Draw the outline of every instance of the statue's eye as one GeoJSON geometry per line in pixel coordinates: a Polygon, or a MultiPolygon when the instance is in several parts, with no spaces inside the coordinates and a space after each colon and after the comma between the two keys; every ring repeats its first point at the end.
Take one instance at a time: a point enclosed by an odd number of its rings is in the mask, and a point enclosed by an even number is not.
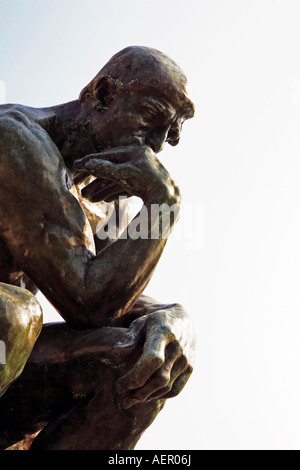
{"type": "Polygon", "coordinates": [[[151,124],[155,124],[164,120],[164,116],[162,112],[158,111],[157,112],[153,112],[149,111],[151,112],[146,112],[144,116],[144,121],[147,125],[151,124]]]}
{"type": "Polygon", "coordinates": [[[166,109],[162,104],[155,100],[150,99],[145,102],[141,104],[141,115],[144,122],[148,125],[150,124],[157,125],[157,124],[162,125],[167,119],[166,113],[166,109]]]}

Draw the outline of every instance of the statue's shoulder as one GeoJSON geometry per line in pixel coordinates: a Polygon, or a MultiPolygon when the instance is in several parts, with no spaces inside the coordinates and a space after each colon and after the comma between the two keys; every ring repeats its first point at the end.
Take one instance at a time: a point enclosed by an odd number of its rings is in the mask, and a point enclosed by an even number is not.
{"type": "Polygon", "coordinates": [[[31,156],[35,159],[35,156],[40,158],[40,154],[43,150],[48,148],[52,143],[49,136],[40,125],[23,110],[22,106],[14,105],[4,105],[0,107],[0,154],[2,162],[5,155],[10,155],[10,158],[14,157],[17,159],[31,156]]]}
{"type": "Polygon", "coordinates": [[[36,131],[39,126],[31,119],[23,109],[22,106],[14,105],[2,105],[0,108],[0,132],[1,130],[0,138],[5,136],[6,131],[10,132],[14,138],[17,134],[21,134],[25,137],[34,131],[36,131]]]}
{"type": "Polygon", "coordinates": [[[14,130],[17,132],[20,128],[24,127],[30,127],[31,123],[29,118],[24,112],[20,106],[14,105],[0,105],[0,125],[2,130],[5,131],[6,127],[13,131],[14,130]]]}

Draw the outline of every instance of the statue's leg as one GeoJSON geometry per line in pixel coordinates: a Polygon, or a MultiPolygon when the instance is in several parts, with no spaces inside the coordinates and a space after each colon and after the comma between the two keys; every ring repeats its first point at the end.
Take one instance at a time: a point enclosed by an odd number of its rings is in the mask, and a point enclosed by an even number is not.
{"type": "Polygon", "coordinates": [[[0,398],[8,388],[20,375],[39,335],[42,327],[42,311],[40,306],[34,295],[27,290],[11,285],[0,283],[0,398]]]}
{"type": "Polygon", "coordinates": [[[44,326],[41,334],[21,376],[9,389],[0,400],[0,443],[2,448],[6,448],[39,430],[42,429],[32,444],[31,450],[74,450],[133,449],[143,433],[152,422],[164,405],[164,401],[158,400],[134,406],[126,411],[120,407],[120,398],[115,390],[115,381],[130,370],[141,354],[141,349],[120,350],[116,346],[126,330],[122,328],[107,328],[76,332],[68,328],[65,323],[44,326]]]}

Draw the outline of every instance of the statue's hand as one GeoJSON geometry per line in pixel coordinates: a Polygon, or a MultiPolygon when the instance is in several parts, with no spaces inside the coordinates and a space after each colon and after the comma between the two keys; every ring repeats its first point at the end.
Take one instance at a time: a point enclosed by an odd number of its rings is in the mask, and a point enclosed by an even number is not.
{"type": "Polygon", "coordinates": [[[168,172],[160,162],[150,147],[132,145],[130,146],[113,148],[97,154],[89,155],[74,163],[73,168],[76,172],[87,171],[92,175],[98,177],[95,181],[86,187],[82,193],[83,196],[88,198],[93,202],[104,200],[108,201],[120,195],[138,196],[144,200],[151,200],[151,196],[155,194],[164,202],[178,202],[180,197],[179,190],[175,185],[168,172]]]}
{"type": "Polygon", "coordinates": [[[118,391],[121,395],[121,405],[126,409],[136,404],[150,401],[154,399],[165,399],[177,396],[186,384],[192,372],[195,341],[192,324],[190,320],[179,305],[173,305],[164,310],[160,310],[135,320],[123,338],[118,344],[118,348],[128,348],[134,343],[138,344],[144,337],[143,353],[132,369],[125,375],[119,379],[116,386],[118,391]]]}

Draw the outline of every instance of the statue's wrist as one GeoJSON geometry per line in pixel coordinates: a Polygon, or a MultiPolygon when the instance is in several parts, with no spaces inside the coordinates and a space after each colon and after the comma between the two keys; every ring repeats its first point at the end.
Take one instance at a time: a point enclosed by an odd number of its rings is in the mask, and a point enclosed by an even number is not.
{"type": "Polygon", "coordinates": [[[153,204],[166,204],[170,206],[177,205],[178,207],[180,206],[181,196],[178,188],[174,186],[168,185],[160,185],[155,188],[151,188],[146,194],[143,199],[146,206],[153,204]]]}

